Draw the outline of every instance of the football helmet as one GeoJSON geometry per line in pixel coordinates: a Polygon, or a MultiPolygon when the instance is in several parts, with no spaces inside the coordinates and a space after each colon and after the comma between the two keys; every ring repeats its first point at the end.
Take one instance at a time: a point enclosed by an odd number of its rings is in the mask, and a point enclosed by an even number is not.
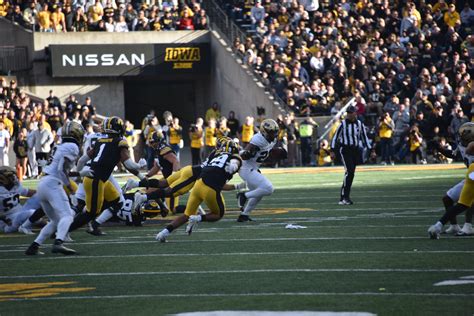
{"type": "Polygon", "coordinates": [[[474,122],[467,122],[463,124],[459,128],[458,132],[459,142],[460,142],[462,146],[467,147],[467,146],[470,142],[474,141],[474,122]]]}
{"type": "Polygon", "coordinates": [[[19,182],[18,178],[16,174],[16,170],[8,166],[3,166],[1,167],[0,168],[0,185],[4,187],[8,190],[11,190],[14,186],[18,184],[19,182]]]}
{"type": "Polygon", "coordinates": [[[83,141],[84,137],[85,131],[82,125],[74,121],[68,121],[62,128],[62,133],[61,137],[64,139],[69,139],[73,140],[76,144],[81,145],[83,141]]]}
{"type": "Polygon", "coordinates": [[[277,136],[279,131],[279,127],[276,121],[272,119],[266,119],[261,122],[260,130],[261,134],[265,137],[266,140],[271,142],[275,140],[277,136]]]}
{"type": "Polygon", "coordinates": [[[102,123],[103,131],[108,134],[114,134],[123,135],[125,131],[124,123],[122,119],[118,117],[114,116],[106,118],[105,118],[103,122],[102,123]]]}
{"type": "Polygon", "coordinates": [[[226,136],[220,136],[222,137],[218,137],[217,139],[215,148],[218,150],[220,150],[225,143],[230,140],[231,140],[231,138],[226,136]]]}
{"type": "Polygon", "coordinates": [[[234,141],[229,139],[224,143],[222,145],[220,150],[222,151],[220,152],[225,152],[233,154],[239,154],[240,147],[238,143],[234,142],[234,141]]]}
{"type": "Polygon", "coordinates": [[[162,215],[162,213],[161,209],[159,205],[156,201],[152,200],[149,200],[141,205],[139,209],[141,211],[139,211],[144,217],[149,218],[153,218],[157,216],[158,214],[162,215]]]}
{"type": "Polygon", "coordinates": [[[162,132],[160,131],[154,131],[149,137],[148,139],[150,144],[158,144],[164,141],[164,136],[162,132]]]}

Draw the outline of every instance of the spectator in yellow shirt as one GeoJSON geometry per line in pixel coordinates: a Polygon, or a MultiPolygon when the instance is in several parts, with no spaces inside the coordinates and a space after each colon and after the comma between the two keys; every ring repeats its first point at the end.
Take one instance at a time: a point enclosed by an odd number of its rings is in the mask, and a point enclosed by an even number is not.
{"type": "Polygon", "coordinates": [[[51,14],[48,8],[48,4],[46,2],[43,6],[43,10],[41,10],[38,14],[38,22],[40,29],[41,32],[52,32],[51,14]]]}
{"type": "Polygon", "coordinates": [[[54,31],[59,32],[67,32],[66,27],[65,20],[65,16],[63,12],[62,11],[62,7],[60,6],[56,6],[55,10],[51,15],[51,20],[53,28],[54,31]]]}
{"type": "Polygon", "coordinates": [[[449,27],[454,27],[457,25],[455,24],[460,24],[461,22],[460,14],[457,12],[454,4],[450,4],[447,12],[445,12],[444,16],[444,20],[445,24],[449,27]]]}
{"type": "Polygon", "coordinates": [[[388,112],[385,112],[381,117],[378,127],[379,131],[380,144],[381,148],[382,161],[381,163],[385,165],[393,163],[392,159],[393,153],[393,132],[395,128],[395,125],[388,112]]]}
{"type": "Polygon", "coordinates": [[[206,111],[205,118],[207,124],[209,124],[209,122],[212,118],[213,119],[216,121],[220,118],[220,113],[217,102],[212,103],[212,107],[206,111]]]}
{"type": "Polygon", "coordinates": [[[5,0],[0,0],[0,17],[5,17],[7,14],[8,9],[9,5],[9,3],[4,1],[5,0]]]}
{"type": "Polygon", "coordinates": [[[103,10],[100,0],[96,0],[94,5],[90,6],[88,10],[88,22],[90,26],[95,27],[99,22],[101,20],[104,13],[103,10]]]}

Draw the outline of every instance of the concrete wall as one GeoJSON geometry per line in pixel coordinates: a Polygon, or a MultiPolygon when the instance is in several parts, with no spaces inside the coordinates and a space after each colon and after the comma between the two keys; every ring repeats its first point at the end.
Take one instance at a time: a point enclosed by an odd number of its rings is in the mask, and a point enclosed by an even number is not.
{"type": "Polygon", "coordinates": [[[217,32],[213,31],[211,38],[211,48],[213,59],[210,87],[211,99],[220,103],[222,114],[227,116],[230,110],[235,111],[238,118],[241,122],[248,115],[257,116],[257,106],[266,108],[266,116],[275,118],[280,112],[268,95],[261,84],[255,81],[250,69],[243,65],[238,63],[231,50],[230,46],[217,32]]]}
{"type": "Polygon", "coordinates": [[[24,46],[28,47],[29,53],[29,61],[31,62],[33,58],[33,53],[32,55],[34,45],[33,32],[29,30],[27,30],[20,26],[16,25],[9,21],[3,18],[0,18],[0,46],[24,46]]]}

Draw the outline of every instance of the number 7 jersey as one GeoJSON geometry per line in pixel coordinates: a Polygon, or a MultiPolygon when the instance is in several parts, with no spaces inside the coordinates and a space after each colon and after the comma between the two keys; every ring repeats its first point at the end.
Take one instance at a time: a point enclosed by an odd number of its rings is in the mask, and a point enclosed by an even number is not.
{"type": "Polygon", "coordinates": [[[263,162],[267,159],[271,150],[276,144],[276,140],[272,142],[268,142],[264,136],[260,132],[251,137],[250,143],[258,148],[258,150],[255,155],[255,156],[247,160],[243,160],[242,169],[258,169],[263,162]]]}

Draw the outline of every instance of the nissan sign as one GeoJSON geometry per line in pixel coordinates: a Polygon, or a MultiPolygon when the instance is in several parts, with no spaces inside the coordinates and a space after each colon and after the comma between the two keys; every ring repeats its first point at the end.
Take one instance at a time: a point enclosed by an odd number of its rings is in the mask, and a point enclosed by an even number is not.
{"type": "Polygon", "coordinates": [[[199,73],[208,72],[210,67],[209,44],[204,44],[125,44],[121,45],[49,45],[51,73],[53,77],[96,77],[152,75],[175,73],[199,73]]]}

